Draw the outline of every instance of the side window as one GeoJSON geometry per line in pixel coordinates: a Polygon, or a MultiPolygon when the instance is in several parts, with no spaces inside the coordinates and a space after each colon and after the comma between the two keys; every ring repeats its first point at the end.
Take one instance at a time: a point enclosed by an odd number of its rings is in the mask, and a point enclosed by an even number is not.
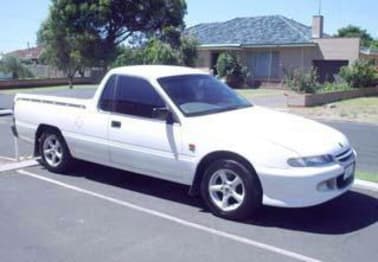
{"type": "Polygon", "coordinates": [[[104,88],[100,98],[99,107],[101,110],[108,111],[113,111],[114,107],[114,96],[116,80],[116,76],[114,75],[108,79],[108,80],[104,88]]]}
{"type": "Polygon", "coordinates": [[[119,76],[117,81],[116,98],[116,107],[115,111],[119,113],[149,118],[158,118],[155,113],[153,109],[159,107],[164,107],[165,103],[164,102],[159,95],[149,83],[148,81],[139,78],[126,76],[119,76]]]}

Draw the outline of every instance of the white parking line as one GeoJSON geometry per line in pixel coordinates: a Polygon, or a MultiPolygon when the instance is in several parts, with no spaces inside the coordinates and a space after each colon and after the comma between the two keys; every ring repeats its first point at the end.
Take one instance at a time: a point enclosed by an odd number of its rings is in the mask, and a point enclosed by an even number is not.
{"type": "Polygon", "coordinates": [[[23,168],[34,166],[39,164],[38,163],[35,159],[30,159],[32,160],[27,160],[19,162],[11,163],[2,165],[0,168],[0,173],[23,168]]]}
{"type": "Polygon", "coordinates": [[[14,158],[2,156],[0,156],[0,160],[1,159],[9,161],[16,161],[16,159],[14,158]]]}
{"type": "Polygon", "coordinates": [[[316,259],[297,253],[277,247],[267,244],[256,241],[240,236],[226,232],[220,231],[216,229],[192,222],[164,213],[154,210],[146,208],[124,201],[104,195],[62,182],[36,174],[23,170],[16,171],[20,174],[28,176],[78,192],[95,197],[100,199],[138,211],[144,213],[164,219],[178,224],[205,232],[215,235],[247,245],[265,250],[301,261],[315,262],[319,262],[321,260],[316,259]]]}

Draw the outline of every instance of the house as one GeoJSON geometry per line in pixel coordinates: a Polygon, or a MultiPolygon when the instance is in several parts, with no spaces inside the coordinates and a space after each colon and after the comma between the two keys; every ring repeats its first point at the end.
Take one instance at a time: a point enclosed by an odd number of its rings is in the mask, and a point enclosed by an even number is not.
{"type": "Polygon", "coordinates": [[[35,64],[39,64],[40,62],[41,55],[43,50],[43,47],[42,46],[38,46],[36,47],[30,47],[26,49],[17,50],[6,54],[6,55],[13,56],[19,59],[24,62],[30,62],[35,64]]]}
{"type": "Polygon", "coordinates": [[[362,48],[360,52],[360,58],[364,59],[365,60],[372,61],[375,65],[378,71],[378,49],[374,48],[362,48]]]}
{"type": "Polygon", "coordinates": [[[323,32],[324,16],[314,16],[312,26],[307,26],[296,21],[280,15],[266,16],[237,18],[224,22],[200,24],[187,29],[186,33],[196,38],[199,43],[197,68],[215,69],[216,62],[220,53],[227,51],[237,54],[243,64],[247,66],[254,80],[274,82],[280,82],[284,77],[286,72],[296,69],[309,70],[313,67],[317,70],[320,81],[332,80],[334,75],[339,72],[340,67],[349,64],[360,58],[360,38],[341,38],[331,37],[323,32]]]}

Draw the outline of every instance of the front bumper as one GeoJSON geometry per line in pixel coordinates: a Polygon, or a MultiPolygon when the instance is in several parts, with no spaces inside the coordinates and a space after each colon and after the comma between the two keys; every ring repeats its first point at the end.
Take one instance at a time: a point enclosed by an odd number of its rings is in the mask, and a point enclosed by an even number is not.
{"type": "Polygon", "coordinates": [[[353,183],[355,166],[354,156],[348,163],[338,163],[330,166],[318,168],[296,168],[284,169],[264,168],[257,170],[263,189],[263,204],[272,206],[287,207],[307,207],[317,205],[326,202],[339,196],[349,190],[353,183]]]}

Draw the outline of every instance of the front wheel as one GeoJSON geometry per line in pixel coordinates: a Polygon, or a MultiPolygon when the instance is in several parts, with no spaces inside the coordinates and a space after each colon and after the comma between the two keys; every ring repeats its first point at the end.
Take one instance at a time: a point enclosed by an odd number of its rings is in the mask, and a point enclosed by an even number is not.
{"type": "Polygon", "coordinates": [[[201,193],[202,197],[209,208],[215,215],[225,218],[239,220],[245,219],[255,214],[257,210],[261,205],[262,201],[262,191],[260,182],[256,174],[248,169],[243,163],[233,160],[225,159],[214,161],[207,169],[204,174],[201,185],[201,193]]]}
{"type": "Polygon", "coordinates": [[[62,173],[66,172],[71,166],[73,161],[71,155],[64,139],[57,131],[47,131],[42,134],[40,141],[40,151],[42,160],[42,164],[51,172],[62,173]]]}

